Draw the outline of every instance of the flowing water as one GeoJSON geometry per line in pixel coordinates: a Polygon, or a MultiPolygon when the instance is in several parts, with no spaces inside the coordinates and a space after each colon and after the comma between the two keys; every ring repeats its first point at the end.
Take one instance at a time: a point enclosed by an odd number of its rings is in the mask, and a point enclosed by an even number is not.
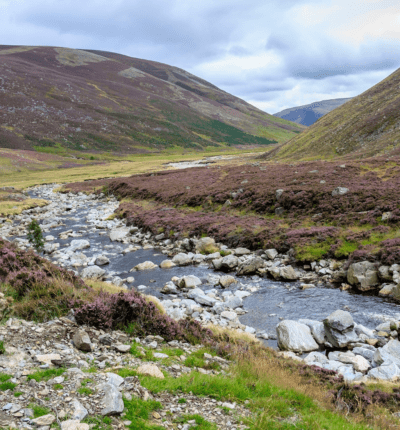
{"type": "MultiPolygon", "coordinates": [[[[239,317],[240,322],[259,330],[264,330],[268,333],[275,333],[275,328],[281,319],[288,319],[297,320],[303,318],[321,320],[337,309],[347,310],[352,314],[355,321],[371,328],[375,328],[378,324],[391,318],[400,319],[400,305],[388,299],[370,295],[324,287],[319,287],[300,291],[298,283],[280,282],[254,276],[252,277],[242,277],[238,279],[243,284],[260,287],[251,296],[244,298],[244,309],[249,312],[239,317]]],[[[148,286],[144,293],[155,295],[162,299],[172,298],[159,293],[163,286],[174,276],[195,275],[204,281],[201,289],[206,290],[219,287],[214,287],[206,283],[207,275],[219,273],[210,269],[205,265],[196,266],[176,267],[167,270],[158,268],[148,271],[129,273],[130,269],[141,262],[150,261],[159,264],[168,257],[155,249],[137,251],[124,254],[120,254],[128,245],[117,242],[112,242],[106,234],[101,235],[101,230],[93,229],[93,225],[87,222],[86,217],[91,209],[101,209],[101,203],[94,201],[81,206],[71,214],[67,212],[62,218],[64,225],[50,230],[49,234],[55,236],[61,251],[76,237],[61,240],[57,237],[59,233],[71,229],[83,235],[78,238],[90,241],[91,247],[82,251],[87,257],[102,254],[107,256],[110,260],[110,264],[102,267],[112,276],[118,276],[123,279],[134,275],[135,281],[128,286],[148,286]]],[[[33,197],[40,197],[40,193],[32,192],[33,197]]],[[[229,290],[240,288],[239,284],[229,290]]],[[[49,199],[48,195],[43,197],[49,199]]]]}

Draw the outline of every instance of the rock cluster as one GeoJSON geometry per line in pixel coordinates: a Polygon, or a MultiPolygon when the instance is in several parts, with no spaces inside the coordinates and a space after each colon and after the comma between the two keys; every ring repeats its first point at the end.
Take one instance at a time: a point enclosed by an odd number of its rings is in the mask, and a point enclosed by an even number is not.
{"type": "Polygon", "coordinates": [[[283,355],[304,361],[304,363],[335,371],[342,375],[346,381],[366,382],[368,380],[378,380],[395,381],[400,379],[400,344],[397,330],[400,326],[399,322],[393,320],[378,326],[375,330],[371,330],[359,324],[355,323],[350,313],[338,309],[322,321],[302,320],[297,321],[285,320],[278,324],[277,328],[278,344],[281,350],[292,352],[283,355]],[[311,352],[302,359],[294,353],[311,352]],[[326,349],[331,352],[327,354],[322,352],[326,349]]]}
{"type": "MultiPolygon", "coordinates": [[[[166,344],[160,336],[149,336],[144,339],[133,339],[119,331],[106,332],[88,327],[78,326],[67,317],[40,324],[16,319],[9,319],[4,327],[0,327],[0,337],[5,344],[6,353],[0,356],[0,373],[10,375],[10,381],[16,386],[0,393],[0,427],[48,430],[52,426],[57,423],[65,430],[77,429],[89,430],[89,425],[80,422],[89,416],[112,416],[115,426],[122,428],[129,425],[124,419],[125,411],[123,399],[130,400],[135,396],[144,400],[153,399],[161,402],[162,408],[155,418],[157,424],[167,427],[172,425],[172,421],[185,414],[199,414],[222,429],[243,429],[233,414],[221,414],[222,403],[207,397],[200,398],[190,394],[173,395],[166,393],[153,394],[143,387],[136,376],[123,378],[117,374],[119,368],[136,368],[138,373],[164,378],[165,373],[176,377],[194,370],[211,375],[229,371],[229,362],[219,357],[205,357],[205,362],[216,361],[222,370],[210,370],[186,367],[183,361],[202,346],[193,346],[187,343],[172,341],[166,344]],[[176,356],[176,363],[166,365],[156,361],[146,361],[129,353],[132,342],[136,342],[137,348],[145,353],[143,348],[154,350],[154,360],[162,359],[169,356],[160,352],[163,347],[178,348],[184,352],[184,356],[176,356]],[[60,367],[67,369],[59,376],[48,378],[30,378],[37,375],[37,371],[60,367]],[[51,412],[34,419],[32,407],[33,404],[47,408],[51,412]],[[183,397],[187,400],[184,404],[180,401],[183,397]]],[[[244,406],[232,405],[236,415],[248,416],[249,412],[244,406]]]]}

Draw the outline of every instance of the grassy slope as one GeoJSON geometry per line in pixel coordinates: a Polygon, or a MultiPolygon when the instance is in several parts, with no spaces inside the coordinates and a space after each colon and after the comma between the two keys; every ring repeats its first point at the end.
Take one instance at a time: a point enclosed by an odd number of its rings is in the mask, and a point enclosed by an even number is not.
{"type": "Polygon", "coordinates": [[[236,145],[262,145],[286,141],[303,128],[296,124],[276,118],[221,90],[209,83],[176,67],[111,53],[44,47],[18,47],[0,46],[0,67],[2,95],[2,107],[0,111],[0,147],[16,149],[33,149],[51,154],[98,152],[144,152],[182,147],[200,150],[210,146],[215,148],[236,145]]]}
{"type": "Polygon", "coordinates": [[[369,156],[399,153],[400,133],[399,123],[400,119],[400,93],[398,89],[400,82],[400,68],[384,80],[365,92],[321,118],[313,125],[291,140],[267,154],[267,158],[296,160],[301,159],[314,159],[319,158],[328,159],[338,156],[348,156],[362,158],[369,156]]]}

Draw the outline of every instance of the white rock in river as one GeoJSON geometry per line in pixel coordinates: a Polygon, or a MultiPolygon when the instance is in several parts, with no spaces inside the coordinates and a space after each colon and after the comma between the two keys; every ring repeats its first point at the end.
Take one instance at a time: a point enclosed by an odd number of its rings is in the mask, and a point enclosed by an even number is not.
{"type": "Polygon", "coordinates": [[[276,259],[274,258],[278,255],[278,251],[275,249],[267,249],[269,250],[265,250],[265,253],[270,260],[276,259]]]}
{"type": "Polygon", "coordinates": [[[179,266],[183,266],[191,264],[192,260],[192,257],[184,253],[179,253],[173,257],[172,262],[177,265],[179,266]]]}
{"type": "Polygon", "coordinates": [[[236,283],[237,283],[237,281],[234,277],[229,275],[224,275],[226,276],[221,276],[219,279],[219,284],[224,288],[229,287],[231,284],[236,283]]]}
{"type": "Polygon", "coordinates": [[[172,262],[173,261],[166,259],[168,260],[163,260],[160,265],[161,268],[164,269],[168,269],[176,266],[176,264],[172,262]]]}
{"type": "Polygon", "coordinates": [[[97,257],[95,261],[95,264],[99,266],[105,265],[110,263],[110,261],[106,256],[102,255],[98,257],[97,257]]]}
{"type": "Polygon", "coordinates": [[[179,282],[179,287],[182,288],[193,289],[202,284],[202,281],[197,277],[193,275],[189,275],[181,278],[179,282]]]}
{"type": "Polygon", "coordinates": [[[98,266],[94,265],[94,266],[87,267],[82,270],[81,274],[80,274],[82,278],[87,279],[101,279],[106,272],[98,266]]]}
{"type": "Polygon", "coordinates": [[[325,335],[325,329],[323,323],[317,320],[301,319],[299,322],[306,325],[310,328],[312,334],[317,343],[321,345],[325,343],[326,340],[325,335]]]}
{"type": "Polygon", "coordinates": [[[236,320],[237,316],[236,312],[232,311],[224,311],[219,315],[224,318],[230,321],[232,321],[236,320]]]}
{"type": "Polygon", "coordinates": [[[121,241],[129,235],[129,233],[130,229],[126,228],[117,228],[110,231],[110,240],[113,241],[121,241]]]}
{"type": "Polygon", "coordinates": [[[75,252],[76,250],[80,250],[85,249],[90,247],[90,245],[89,241],[85,240],[72,240],[69,247],[67,249],[72,251],[75,252]]]}
{"type": "Polygon", "coordinates": [[[299,322],[290,320],[285,320],[278,324],[276,329],[278,338],[278,345],[280,349],[284,350],[288,350],[298,352],[306,352],[320,349],[318,345],[315,341],[308,326],[299,322]]]}
{"type": "Polygon", "coordinates": [[[150,261],[145,261],[147,262],[140,263],[133,268],[132,271],[134,270],[139,271],[150,270],[154,269],[158,267],[157,265],[150,261]]]}

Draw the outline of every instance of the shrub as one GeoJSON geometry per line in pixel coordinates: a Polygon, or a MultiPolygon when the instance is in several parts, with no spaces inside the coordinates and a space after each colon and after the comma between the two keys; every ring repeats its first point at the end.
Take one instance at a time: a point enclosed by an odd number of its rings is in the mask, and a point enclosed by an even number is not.
{"type": "Polygon", "coordinates": [[[37,252],[41,252],[43,250],[44,244],[44,240],[42,231],[38,223],[34,218],[28,226],[28,231],[27,238],[37,252]]]}
{"type": "Polygon", "coordinates": [[[112,294],[105,292],[100,292],[92,302],[85,302],[81,300],[75,300],[71,302],[71,306],[75,308],[75,318],[79,324],[85,324],[104,329],[120,329],[129,330],[130,334],[136,336],[145,336],[150,334],[162,336],[167,341],[178,339],[186,340],[195,343],[211,340],[213,336],[211,331],[202,327],[199,323],[188,319],[177,322],[168,316],[162,313],[153,302],[148,300],[138,292],[132,290],[128,292],[123,292],[112,294]]]}

